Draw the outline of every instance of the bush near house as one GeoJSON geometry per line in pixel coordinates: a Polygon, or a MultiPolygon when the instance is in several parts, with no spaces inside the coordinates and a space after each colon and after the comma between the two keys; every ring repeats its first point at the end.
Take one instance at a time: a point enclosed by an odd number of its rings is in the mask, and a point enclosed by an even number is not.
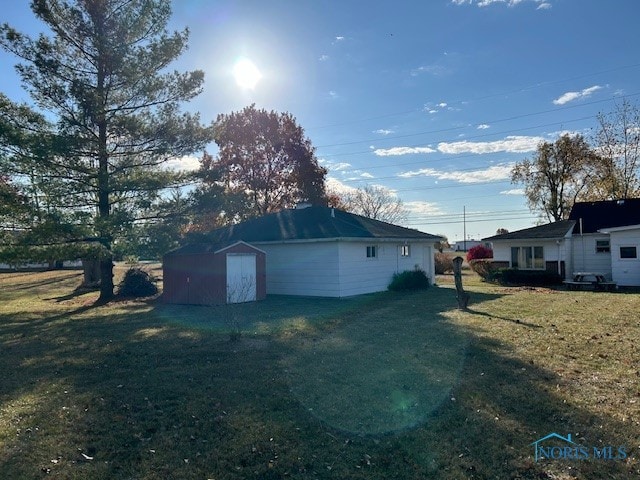
{"type": "Polygon", "coordinates": [[[144,297],[154,295],[159,291],[152,276],[149,273],[142,269],[137,267],[133,267],[127,270],[122,281],[119,285],[118,296],[123,297],[144,297]]]}
{"type": "Polygon", "coordinates": [[[435,254],[435,273],[439,275],[445,274],[445,273],[453,271],[453,262],[451,256],[445,253],[439,253],[439,252],[435,254]]]}
{"type": "Polygon", "coordinates": [[[493,277],[499,283],[508,285],[529,286],[553,286],[562,284],[562,277],[558,274],[545,271],[520,270],[511,268],[498,270],[493,277]]]}
{"type": "Polygon", "coordinates": [[[483,280],[488,281],[494,281],[499,274],[503,268],[499,267],[494,263],[492,258],[482,258],[478,259],[470,260],[469,264],[472,270],[478,274],[483,280]]]}
{"type": "Polygon", "coordinates": [[[493,258],[493,253],[492,249],[487,247],[483,245],[478,245],[469,249],[466,256],[466,260],[470,263],[473,260],[491,258],[493,258]]]}
{"type": "Polygon", "coordinates": [[[394,274],[391,282],[388,287],[389,290],[396,291],[416,290],[429,288],[429,280],[424,271],[416,268],[415,270],[409,270],[394,274]]]}

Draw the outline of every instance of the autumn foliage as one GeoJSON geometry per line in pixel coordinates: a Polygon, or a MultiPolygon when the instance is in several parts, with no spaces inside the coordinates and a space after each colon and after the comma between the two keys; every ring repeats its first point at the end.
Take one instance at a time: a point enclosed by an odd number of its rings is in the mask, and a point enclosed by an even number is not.
{"type": "Polygon", "coordinates": [[[301,202],[326,205],[325,178],[328,171],[319,165],[314,148],[302,129],[291,114],[259,109],[252,105],[238,112],[219,115],[215,123],[215,140],[219,148],[219,153],[214,166],[228,194],[233,194],[242,196],[249,211],[247,216],[258,216],[292,207],[301,202]]]}
{"type": "Polygon", "coordinates": [[[472,262],[470,261],[474,260],[489,258],[493,258],[493,253],[492,249],[483,245],[478,245],[469,249],[467,253],[466,258],[467,262],[472,262]]]}

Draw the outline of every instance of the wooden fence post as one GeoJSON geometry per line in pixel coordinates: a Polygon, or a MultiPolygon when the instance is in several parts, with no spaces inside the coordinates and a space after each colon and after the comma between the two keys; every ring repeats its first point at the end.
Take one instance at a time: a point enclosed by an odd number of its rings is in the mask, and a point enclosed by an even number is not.
{"type": "Polygon", "coordinates": [[[457,256],[453,259],[453,263],[454,277],[458,304],[458,308],[462,310],[467,310],[467,306],[470,299],[470,295],[464,291],[462,283],[462,273],[461,268],[463,261],[462,257],[457,256]]]}

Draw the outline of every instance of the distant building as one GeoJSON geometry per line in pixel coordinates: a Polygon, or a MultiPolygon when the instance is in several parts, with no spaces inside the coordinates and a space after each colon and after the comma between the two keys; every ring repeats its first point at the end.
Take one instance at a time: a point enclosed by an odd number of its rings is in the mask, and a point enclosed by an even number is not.
{"type": "Polygon", "coordinates": [[[467,251],[475,246],[482,245],[490,247],[490,243],[482,240],[477,240],[471,239],[464,241],[458,241],[451,245],[451,247],[454,251],[459,252],[467,251]]]}

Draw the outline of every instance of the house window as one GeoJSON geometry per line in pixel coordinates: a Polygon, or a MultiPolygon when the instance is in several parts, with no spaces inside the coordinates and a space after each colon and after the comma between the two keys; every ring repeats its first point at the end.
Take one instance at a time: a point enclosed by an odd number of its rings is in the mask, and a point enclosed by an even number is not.
{"type": "Polygon", "coordinates": [[[400,248],[400,253],[402,257],[409,257],[410,255],[410,245],[401,245],[400,248]]]}
{"type": "Polygon", "coordinates": [[[366,257],[369,258],[376,258],[377,256],[377,246],[367,246],[366,249],[366,257]]]}
{"type": "Polygon", "coordinates": [[[637,247],[635,246],[621,246],[620,249],[620,259],[637,259],[637,247]]]}
{"type": "Polygon", "coordinates": [[[596,253],[609,253],[610,251],[610,241],[608,240],[596,240],[596,253]]]}
{"type": "Polygon", "coordinates": [[[534,246],[528,247],[511,247],[511,265],[513,268],[524,269],[545,269],[543,246],[534,246]]]}

